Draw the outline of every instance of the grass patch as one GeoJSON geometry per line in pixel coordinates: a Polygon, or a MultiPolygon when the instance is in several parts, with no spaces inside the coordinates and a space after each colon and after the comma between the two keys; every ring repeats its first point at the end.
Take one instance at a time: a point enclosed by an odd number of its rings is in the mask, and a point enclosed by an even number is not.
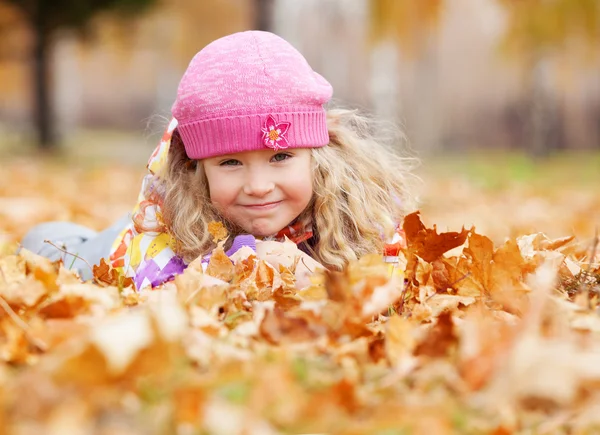
{"type": "Polygon", "coordinates": [[[596,184],[600,182],[600,151],[563,152],[554,154],[546,158],[534,158],[522,152],[508,151],[491,151],[461,154],[450,153],[424,159],[420,171],[422,176],[462,177],[481,186],[492,189],[501,189],[513,184],[529,184],[533,186],[559,184],[571,186],[596,184]]]}

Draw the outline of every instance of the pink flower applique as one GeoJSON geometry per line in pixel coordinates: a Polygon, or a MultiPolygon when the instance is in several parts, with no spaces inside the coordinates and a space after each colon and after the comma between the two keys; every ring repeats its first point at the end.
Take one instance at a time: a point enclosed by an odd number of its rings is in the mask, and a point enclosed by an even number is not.
{"type": "Polygon", "coordinates": [[[284,149],[289,147],[289,143],[285,135],[288,131],[291,124],[290,122],[283,122],[277,123],[270,114],[261,130],[263,134],[262,138],[265,145],[266,146],[276,151],[279,149],[284,149]]]}

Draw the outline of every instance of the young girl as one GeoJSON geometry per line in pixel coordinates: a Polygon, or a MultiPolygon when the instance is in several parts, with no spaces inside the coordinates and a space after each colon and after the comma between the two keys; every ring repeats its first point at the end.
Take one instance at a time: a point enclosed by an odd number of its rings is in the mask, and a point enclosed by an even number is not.
{"type": "MultiPolygon", "coordinates": [[[[182,272],[193,259],[207,256],[215,246],[209,227],[210,222],[222,222],[230,234],[227,255],[232,255],[243,245],[256,250],[257,241],[290,239],[305,253],[328,269],[342,269],[348,262],[368,253],[384,253],[394,255],[399,245],[385,244],[394,234],[410,199],[406,183],[408,172],[407,163],[385,141],[387,131],[382,125],[359,115],[355,111],[324,109],[332,95],[332,86],[311,68],[299,52],[281,38],[268,32],[248,31],[227,36],[210,43],[193,58],[180,83],[172,110],[173,118],[148,164],[149,174],[145,177],[133,217],[124,229],[122,220],[101,234],[84,234],[87,229],[58,228],[72,240],[65,250],[94,261],[110,255],[111,264],[133,278],[138,289],[162,284],[182,272]],[[109,253],[105,243],[120,232],[109,253]]],[[[40,247],[40,240],[58,237],[42,227],[33,230],[23,241],[23,247],[40,247]]],[[[86,276],[85,267],[77,259],[75,266],[86,276]]]]}

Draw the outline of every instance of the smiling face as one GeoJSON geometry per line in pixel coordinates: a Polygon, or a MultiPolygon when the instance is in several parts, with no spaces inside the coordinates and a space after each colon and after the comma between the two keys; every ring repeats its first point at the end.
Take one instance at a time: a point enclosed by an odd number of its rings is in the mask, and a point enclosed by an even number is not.
{"type": "Polygon", "coordinates": [[[210,158],[202,160],[209,187],[211,202],[224,217],[254,236],[261,237],[273,235],[289,224],[304,211],[310,202],[313,193],[310,149],[298,148],[276,152],[272,150],[261,150],[238,153],[210,158]]]}

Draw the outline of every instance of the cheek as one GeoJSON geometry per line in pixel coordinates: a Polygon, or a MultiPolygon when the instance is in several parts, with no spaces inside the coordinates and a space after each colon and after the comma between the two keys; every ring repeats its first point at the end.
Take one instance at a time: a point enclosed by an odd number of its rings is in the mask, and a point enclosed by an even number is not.
{"type": "Polygon", "coordinates": [[[228,191],[222,188],[216,187],[214,189],[210,189],[210,199],[212,204],[219,209],[223,210],[232,202],[231,197],[228,192],[228,191]]]}
{"type": "Polygon", "coordinates": [[[235,197],[232,191],[231,187],[231,183],[224,182],[226,178],[217,176],[215,177],[208,177],[208,184],[211,203],[218,209],[221,210],[225,210],[235,197]]]}
{"type": "Polygon", "coordinates": [[[294,177],[289,179],[289,185],[292,190],[294,195],[298,201],[300,201],[308,203],[312,197],[313,192],[312,177],[312,173],[309,165],[300,171],[294,173],[298,174],[294,177]]]}

